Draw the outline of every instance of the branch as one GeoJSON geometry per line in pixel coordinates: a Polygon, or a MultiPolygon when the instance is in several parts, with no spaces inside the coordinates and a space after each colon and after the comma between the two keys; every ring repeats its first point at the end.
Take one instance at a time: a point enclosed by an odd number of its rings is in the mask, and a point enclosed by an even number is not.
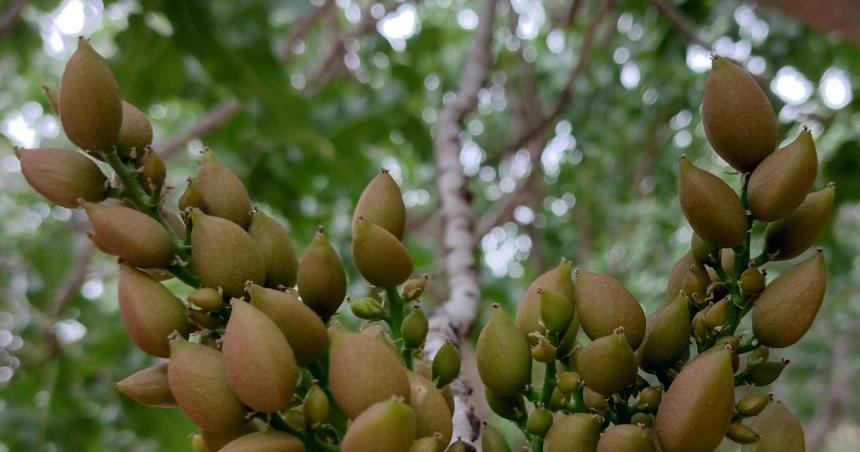
{"type": "Polygon", "coordinates": [[[665,0],[648,0],[679,33],[689,42],[703,47],[710,50],[713,46],[699,36],[697,30],[697,26],[692,22],[672,5],[665,0]]]}
{"type": "Polygon", "coordinates": [[[2,39],[8,34],[9,34],[20,17],[21,12],[28,2],[28,0],[17,0],[12,2],[0,21],[0,39],[2,39]]]}
{"type": "Polygon", "coordinates": [[[189,142],[202,136],[226,123],[241,111],[242,107],[237,98],[231,98],[218,105],[207,113],[195,124],[169,141],[158,151],[163,159],[168,159],[183,149],[189,142]]]}
{"type": "Polygon", "coordinates": [[[329,14],[335,4],[335,0],[324,0],[324,3],[318,7],[313,8],[310,12],[298,20],[285,42],[278,55],[279,60],[285,64],[294,56],[293,49],[297,43],[303,39],[304,37],[320,19],[329,14]]]}
{"type": "Polygon", "coordinates": [[[590,62],[592,46],[603,19],[613,4],[614,0],[602,1],[587,29],[583,38],[579,60],[572,70],[564,87],[558,96],[558,101],[554,108],[532,127],[526,131],[515,141],[500,151],[498,155],[504,155],[516,151],[533,139],[543,134],[564,112],[571,104],[575,88],[575,84],[584,73],[590,62]]]}
{"type": "MultiPolygon", "coordinates": [[[[436,181],[439,194],[441,215],[444,229],[443,246],[443,256],[449,291],[449,299],[430,314],[430,326],[425,353],[431,358],[447,339],[459,345],[472,329],[479,310],[480,288],[478,282],[478,269],[474,254],[474,221],[470,209],[472,197],[459,158],[461,145],[459,137],[463,120],[477,105],[479,92],[485,82],[492,59],[492,41],[497,0],[483,0],[480,11],[479,28],[469,57],[460,76],[457,96],[441,108],[433,142],[437,170],[436,181]]],[[[468,398],[472,391],[468,382],[461,376],[451,387],[455,390],[456,406],[454,416],[454,436],[473,441],[478,440],[479,426],[468,398]]]]}

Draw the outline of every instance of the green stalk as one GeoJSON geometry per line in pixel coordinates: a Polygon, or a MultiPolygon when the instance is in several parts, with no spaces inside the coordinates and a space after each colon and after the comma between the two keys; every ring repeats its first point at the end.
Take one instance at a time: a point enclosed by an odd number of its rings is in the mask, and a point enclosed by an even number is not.
{"type": "Polygon", "coordinates": [[[385,290],[388,302],[389,302],[389,312],[386,321],[388,322],[395,340],[396,341],[401,338],[400,330],[404,315],[404,302],[395,288],[387,288],[385,290]]]}
{"type": "Polygon", "coordinates": [[[273,413],[269,419],[270,425],[273,429],[286,432],[294,436],[303,442],[307,450],[311,451],[330,452],[340,452],[340,447],[321,441],[311,433],[306,431],[299,431],[293,428],[285,421],[280,413],[273,413]]]}
{"type": "Polygon", "coordinates": [[[105,160],[115,172],[123,187],[121,196],[129,201],[135,208],[154,219],[165,228],[169,235],[178,263],[167,268],[173,275],[190,286],[195,287],[200,287],[199,278],[187,267],[190,260],[189,247],[170,225],[162,213],[158,202],[159,194],[150,195],[139,182],[136,169],[130,167],[122,161],[114,147],[104,152],[105,160]]]}

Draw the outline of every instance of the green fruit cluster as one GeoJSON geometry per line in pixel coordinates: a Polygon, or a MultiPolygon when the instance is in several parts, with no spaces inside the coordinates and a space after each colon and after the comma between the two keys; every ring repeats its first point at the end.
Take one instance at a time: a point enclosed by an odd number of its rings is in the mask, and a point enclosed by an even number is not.
{"type": "MultiPolygon", "coordinates": [[[[752,76],[724,58],[715,57],[702,104],[702,117],[708,139],[719,156],[741,173],[740,194],[722,179],[682,157],[679,163],[679,203],[694,233],[689,250],[670,270],[663,304],[647,318],[639,302],[613,276],[579,269],[573,272],[568,260],[534,280],[520,300],[515,323],[496,305],[477,342],[477,365],[491,411],[517,425],[534,451],[620,451],[709,452],[726,439],[745,446],[745,450],[803,450],[804,438],[800,425],[787,408],[767,395],[753,394],[736,401],[736,385],[767,386],[777,379],[789,360],[770,359],[770,350],[795,345],[809,330],[822,303],[826,288],[825,260],[820,248],[770,280],[765,264],[795,258],[808,250],[822,233],[833,210],[835,187],[831,184],[810,194],[818,169],[815,145],[810,132],[804,129],[794,141],[777,150],[777,123],[771,104],[752,76]],[[756,222],[766,222],[759,255],[752,252],[752,232],[756,222]],[[739,333],[740,320],[751,314],[751,331],[739,333]]],[[[485,448],[507,451],[509,446],[496,430],[486,429],[485,448]]]]}
{"type": "Polygon", "coordinates": [[[84,152],[55,149],[17,150],[25,179],[44,197],[67,208],[83,207],[91,221],[93,245],[118,259],[120,318],[132,342],[145,352],[162,360],[116,383],[116,388],[132,399],[152,407],[178,406],[201,430],[190,438],[194,450],[253,451],[317,451],[442,452],[452,440],[454,403],[451,384],[460,373],[460,351],[449,341],[428,361],[423,347],[431,325],[420,304],[428,277],[412,278],[413,262],[404,243],[405,208],[399,186],[385,170],[373,179],[358,199],[352,228],[352,261],[371,288],[346,309],[340,309],[347,294],[347,275],[339,253],[321,226],[303,252],[298,255],[286,226],[254,206],[240,178],[207,148],[197,172],[175,206],[169,206],[166,195],[167,165],[151,147],[152,127],[143,112],[120,98],[119,88],[105,60],[82,38],[63,75],[58,111],[67,137],[84,152]],[[177,278],[193,289],[184,300],[176,296],[162,281],[177,278]],[[114,171],[111,183],[95,160],[103,161],[114,171]],[[342,324],[355,324],[360,323],[359,331],[349,331],[342,324]]]}

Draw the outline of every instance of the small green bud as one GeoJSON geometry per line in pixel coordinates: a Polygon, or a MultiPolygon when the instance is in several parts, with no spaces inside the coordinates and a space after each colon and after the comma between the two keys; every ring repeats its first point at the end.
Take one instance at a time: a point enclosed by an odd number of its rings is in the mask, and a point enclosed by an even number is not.
{"type": "Polygon", "coordinates": [[[215,289],[206,287],[195,290],[187,297],[188,302],[202,309],[202,310],[210,312],[217,311],[224,308],[225,304],[222,293],[215,289]]]}
{"type": "Polygon", "coordinates": [[[460,370],[460,352],[451,342],[447,342],[440,347],[435,356],[432,363],[432,375],[433,379],[436,383],[437,387],[442,387],[448,384],[458,377],[460,370]]]}
{"type": "Polygon", "coordinates": [[[763,394],[754,394],[745,397],[739,400],[736,405],[737,414],[743,417],[749,417],[756,416],[762,412],[773,398],[771,394],[761,395],[763,394]]]}
{"type": "Polygon", "coordinates": [[[306,424],[310,426],[314,426],[325,422],[328,418],[330,409],[330,405],[328,397],[318,384],[313,384],[308,391],[303,404],[303,412],[306,424]]]}
{"type": "Polygon", "coordinates": [[[746,381],[757,386],[766,386],[774,382],[779,377],[786,365],[787,365],[791,362],[786,359],[780,361],[770,362],[762,362],[749,366],[746,377],[745,376],[746,381]]]}
{"type": "Polygon", "coordinates": [[[580,376],[577,372],[562,372],[558,377],[558,383],[557,387],[563,391],[564,393],[569,394],[579,389],[582,385],[582,380],[580,376]]]}
{"type": "Polygon", "coordinates": [[[765,288],[766,283],[765,276],[754,264],[750,264],[749,268],[742,273],[739,279],[739,285],[742,295],[745,296],[755,295],[761,293],[765,288]]]}
{"type": "Polygon", "coordinates": [[[540,338],[538,344],[533,347],[531,351],[532,358],[536,361],[544,363],[551,363],[555,361],[556,355],[556,347],[544,338],[540,338]]]}
{"type": "Polygon", "coordinates": [[[429,280],[429,275],[424,273],[421,277],[409,279],[403,285],[401,289],[401,295],[405,301],[415,301],[423,294],[426,288],[426,285],[429,280]]]}
{"type": "Polygon", "coordinates": [[[726,437],[739,444],[750,444],[759,440],[760,436],[751,428],[739,422],[733,422],[729,427],[726,434],[726,437]]]}
{"type": "Polygon", "coordinates": [[[538,406],[531,414],[528,418],[526,425],[526,429],[528,433],[542,437],[543,437],[552,425],[553,421],[553,417],[552,412],[541,406],[538,406]]]}
{"type": "Polygon", "coordinates": [[[349,303],[351,310],[356,317],[367,320],[375,320],[383,317],[384,311],[379,301],[370,297],[363,297],[356,300],[351,300],[349,303]]]}
{"type": "Polygon", "coordinates": [[[661,386],[646,387],[640,392],[635,406],[637,410],[652,413],[656,413],[662,399],[663,390],[661,386]]]}
{"type": "Polygon", "coordinates": [[[416,304],[412,306],[413,310],[403,319],[401,327],[401,335],[407,347],[412,348],[419,348],[424,341],[429,330],[429,325],[427,317],[421,309],[420,305],[416,304]]]}

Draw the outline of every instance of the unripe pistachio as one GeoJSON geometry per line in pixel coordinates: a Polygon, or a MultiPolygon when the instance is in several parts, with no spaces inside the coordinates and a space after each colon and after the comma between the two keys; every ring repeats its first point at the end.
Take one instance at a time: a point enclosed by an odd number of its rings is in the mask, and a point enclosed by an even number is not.
{"type": "Polygon", "coordinates": [[[538,406],[529,416],[526,423],[526,431],[531,434],[543,437],[551,427],[553,422],[553,416],[552,412],[541,406],[538,406]]]}
{"type": "Polygon", "coordinates": [[[429,330],[429,325],[427,317],[421,309],[419,305],[415,304],[413,309],[403,320],[401,327],[401,336],[406,346],[410,348],[419,348],[424,341],[429,330]]]}
{"type": "Polygon", "coordinates": [[[170,228],[180,239],[185,240],[186,236],[186,226],[184,222],[180,216],[173,212],[164,208],[161,208],[160,211],[165,220],[165,221],[170,228]]]}
{"type": "Polygon", "coordinates": [[[374,404],[361,413],[350,425],[341,444],[342,452],[401,452],[406,451],[411,447],[416,435],[416,415],[413,409],[403,402],[395,399],[389,399],[374,404]]]}
{"type": "Polygon", "coordinates": [[[132,266],[146,268],[165,268],[175,259],[170,237],[166,229],[154,219],[136,210],[118,205],[105,205],[86,202],[84,207],[91,221],[96,239],[101,248],[127,262],[132,266]]]}
{"type": "Polygon", "coordinates": [[[769,405],[760,415],[750,419],[750,427],[760,435],[760,439],[750,446],[745,446],[744,450],[752,452],[803,452],[805,448],[805,440],[802,426],[798,419],[780,402],[776,402],[769,405]]]}
{"type": "Polygon", "coordinates": [[[556,356],[556,347],[544,338],[540,338],[539,343],[532,348],[531,353],[533,359],[538,362],[545,363],[554,363],[556,356]]]}
{"type": "Polygon", "coordinates": [[[714,246],[704,240],[699,236],[693,232],[691,240],[691,251],[694,258],[699,262],[705,262],[709,259],[710,254],[716,250],[714,246]]]}
{"type": "Polygon", "coordinates": [[[287,339],[295,356],[296,361],[299,366],[305,366],[320,357],[328,347],[329,340],[325,325],[319,317],[309,308],[300,301],[293,289],[285,292],[267,288],[257,285],[252,285],[247,288],[251,304],[264,313],[275,323],[287,339]]]}
{"type": "Polygon", "coordinates": [[[197,208],[192,211],[192,223],[191,242],[192,246],[191,263],[202,284],[207,287],[221,288],[227,296],[238,297],[243,295],[245,284],[249,281],[259,284],[264,283],[266,271],[264,259],[250,236],[243,229],[232,222],[219,217],[207,215],[197,208]]]}
{"type": "Polygon", "coordinates": [[[719,253],[720,263],[725,272],[729,275],[735,275],[735,260],[736,254],[732,249],[726,248],[722,248],[719,253]]]}
{"type": "Polygon", "coordinates": [[[481,445],[483,452],[512,452],[504,436],[497,430],[493,427],[485,423],[482,430],[481,441],[481,445]]]}
{"type": "Polygon", "coordinates": [[[167,374],[167,362],[163,362],[158,364],[148,367],[137,372],[116,383],[115,388],[130,398],[142,404],[155,407],[169,407],[177,404],[170,390],[167,374]]]}
{"type": "Polygon", "coordinates": [[[605,396],[596,391],[588,386],[584,386],[582,395],[585,406],[590,413],[604,414],[609,410],[609,406],[605,396]]]}
{"type": "Polygon", "coordinates": [[[205,329],[216,330],[224,326],[224,322],[219,318],[210,315],[205,311],[197,309],[188,308],[186,311],[186,315],[192,323],[205,329]]]}
{"type": "Polygon", "coordinates": [[[250,223],[252,209],[250,198],[246,189],[236,174],[217,160],[212,150],[207,150],[203,157],[202,163],[198,171],[195,186],[203,202],[202,209],[206,214],[226,219],[244,228],[250,223]]]}
{"type": "Polygon", "coordinates": [[[301,440],[287,433],[279,431],[263,431],[248,434],[238,438],[225,445],[219,452],[305,452],[305,447],[301,440]]]}
{"type": "Polygon", "coordinates": [[[728,310],[730,302],[730,297],[726,297],[710,306],[704,314],[704,321],[705,325],[709,330],[713,330],[720,326],[722,326],[726,319],[728,314],[728,310]]]}
{"type": "Polygon", "coordinates": [[[249,234],[256,244],[264,259],[266,268],[266,287],[294,287],[297,278],[298,260],[286,229],[274,219],[257,210],[253,212],[248,230],[249,234]]]}
{"type": "Polygon", "coordinates": [[[569,394],[579,389],[582,385],[582,380],[580,375],[576,372],[562,372],[558,377],[557,387],[564,393],[569,394]]]}
{"type": "Polygon", "coordinates": [[[357,318],[368,320],[374,320],[382,318],[385,313],[383,308],[380,302],[372,297],[363,297],[358,299],[349,301],[349,305],[352,312],[357,318]]]}
{"type": "Polygon", "coordinates": [[[385,288],[394,288],[407,280],[413,269],[412,259],[404,245],[392,234],[382,227],[368,221],[359,216],[355,221],[353,230],[352,253],[353,260],[360,273],[372,285],[385,288]]]}
{"type": "Polygon", "coordinates": [[[756,416],[762,412],[773,399],[772,395],[768,394],[752,394],[739,400],[736,405],[736,410],[739,416],[748,417],[756,416]]]}
{"type": "Polygon", "coordinates": [[[538,293],[540,297],[540,313],[541,321],[547,331],[554,333],[558,333],[566,330],[572,321],[575,314],[574,306],[568,298],[561,294],[550,289],[538,288],[538,293]]]}
{"type": "Polygon", "coordinates": [[[575,288],[577,312],[584,331],[593,340],[610,335],[619,327],[623,328],[624,334],[632,349],[638,348],[642,341],[646,326],[646,320],[642,307],[629,291],[621,285],[619,281],[608,275],[577,270],[577,283],[575,288]]]}
{"type": "Polygon", "coordinates": [[[116,144],[119,155],[125,159],[132,159],[142,154],[145,148],[152,143],[153,132],[151,123],[144,113],[127,101],[123,100],[121,103],[122,109],[122,120],[116,144]]]}
{"type": "Polygon", "coordinates": [[[405,301],[415,301],[423,294],[430,276],[424,273],[421,277],[409,279],[404,284],[401,290],[401,295],[405,301]]]}
{"type": "Polygon", "coordinates": [[[810,132],[805,128],[794,141],[770,155],[758,165],[749,178],[748,193],[748,206],[753,216],[762,221],[772,221],[787,217],[801,204],[815,180],[818,168],[816,149],[810,132]]]}
{"type": "Polygon", "coordinates": [[[405,207],[399,187],[387,170],[383,169],[369,184],[362,193],[356,205],[353,222],[362,216],[370,223],[375,224],[385,229],[399,240],[403,238],[406,216],[405,207]]]}
{"type": "Polygon", "coordinates": [[[819,249],[809,258],[786,271],[771,282],[756,300],[754,304],[752,324],[754,334],[762,345],[779,348],[790,346],[799,341],[811,326],[822,303],[826,289],[826,272],[823,252],[819,249]]]}
{"type": "Polygon", "coordinates": [[[20,161],[21,171],[28,183],[39,193],[50,201],[66,208],[73,208],[78,207],[80,199],[92,202],[99,202],[106,198],[107,179],[95,163],[83,154],[77,152],[56,148],[37,149],[27,150],[16,149],[15,154],[20,161]]]}
{"type": "Polygon", "coordinates": [[[439,349],[433,359],[432,364],[432,378],[436,383],[437,387],[442,387],[447,385],[457,378],[459,374],[461,365],[461,358],[459,350],[447,340],[439,349]]]}
{"type": "Polygon", "coordinates": [[[674,301],[661,307],[648,319],[646,332],[642,344],[636,352],[643,370],[651,371],[669,368],[677,362],[689,348],[689,339],[691,331],[690,312],[690,302],[688,297],[682,294],[677,296],[674,301]]]}
{"type": "Polygon", "coordinates": [[[445,445],[442,441],[441,435],[436,434],[432,436],[427,436],[417,439],[410,448],[408,452],[442,452],[445,445]]]}
{"type": "Polygon", "coordinates": [[[656,419],[656,432],[661,447],[666,452],[701,450],[713,450],[719,445],[731,422],[734,405],[734,377],[731,362],[731,352],[725,348],[700,355],[686,366],[677,376],[663,397],[656,419]]]}
{"type": "Polygon", "coordinates": [[[300,260],[298,270],[298,290],[303,302],[325,319],[335,313],[342,302],[346,293],[346,276],[342,261],[335,250],[328,241],[322,228],[320,228],[304,252],[300,260]]]}
{"type": "Polygon", "coordinates": [[[231,302],[232,311],[223,339],[222,348],[225,367],[230,385],[241,401],[258,412],[273,412],[282,410],[291,402],[298,382],[299,370],[289,343],[275,323],[265,314],[250,304],[234,298],[231,302]]]}
{"type": "Polygon", "coordinates": [[[813,244],[820,237],[832,213],[836,186],[830,182],[824,189],[808,194],[805,199],[791,215],[769,224],[765,230],[764,247],[764,252],[772,256],[773,260],[779,261],[791,259],[801,254],[813,244]]]}
{"type": "Polygon", "coordinates": [[[60,84],[59,112],[63,128],[69,140],[82,149],[93,151],[104,151],[116,144],[123,119],[123,109],[118,84],[104,58],[93,49],[88,41],[81,36],[78,40],[77,49],[66,64],[60,84]]]}
{"type": "Polygon", "coordinates": [[[440,433],[442,442],[446,444],[450,441],[453,431],[452,414],[440,390],[429,380],[424,377],[413,372],[407,372],[411,389],[409,403],[416,415],[416,436],[425,437],[440,433]]]}
{"type": "Polygon", "coordinates": [[[476,354],[477,365],[479,374],[484,384],[498,394],[504,396],[512,396],[523,392],[531,377],[531,356],[528,342],[522,331],[518,329],[507,315],[498,305],[494,305],[491,319],[481,332],[477,343],[476,354]]]}
{"type": "Polygon", "coordinates": [[[708,79],[702,103],[702,118],[708,139],[718,154],[736,169],[746,172],[751,171],[776,148],[777,142],[778,124],[772,107],[765,93],[749,73],[726,59],[718,56],[712,59],[712,69],[708,79]]]}
{"type": "Polygon", "coordinates": [[[185,336],[191,329],[181,301],[159,282],[150,276],[126,264],[120,264],[118,290],[119,307],[121,319],[129,336],[140,349],[154,356],[167,357],[171,354],[168,337],[174,330],[185,336]]]}
{"type": "Polygon", "coordinates": [[[525,419],[527,414],[523,396],[519,394],[512,396],[503,396],[496,393],[491,389],[485,386],[484,391],[485,396],[488,405],[493,412],[501,417],[515,422],[519,422],[525,419]]]}
{"type": "Polygon", "coordinates": [[[397,396],[408,400],[410,393],[410,387],[405,368],[394,351],[375,338],[340,330],[333,330],[331,334],[331,347],[329,353],[329,370],[328,374],[329,388],[337,404],[346,415],[353,419],[373,404],[397,396]]]}
{"type": "Polygon", "coordinates": [[[684,155],[679,161],[680,171],[679,197],[682,210],[691,227],[702,239],[716,247],[729,248],[739,245],[743,242],[747,228],[747,220],[745,211],[738,197],[732,189],[718,177],[693,165],[684,155]]]}
{"type": "Polygon", "coordinates": [[[330,406],[328,397],[323,389],[317,384],[313,384],[308,391],[303,404],[303,412],[306,423],[310,426],[314,426],[324,423],[329,417],[330,406]]]}
{"type": "Polygon", "coordinates": [[[638,367],[636,357],[624,334],[623,328],[619,328],[612,335],[600,337],[584,347],[577,357],[577,369],[586,385],[606,396],[613,394],[634,383],[638,367]]]}
{"type": "Polygon", "coordinates": [[[580,413],[576,413],[561,417],[555,421],[546,435],[543,448],[543,452],[582,452],[595,451],[600,435],[602,420],[599,416],[580,413]]]}
{"type": "Polygon", "coordinates": [[[760,439],[760,437],[754,430],[738,421],[731,424],[730,425],[725,436],[734,442],[740,444],[749,444],[754,443],[760,439]]]}
{"type": "Polygon", "coordinates": [[[196,290],[189,294],[187,298],[188,302],[208,312],[217,311],[221,309],[225,306],[223,295],[217,290],[209,287],[205,287],[196,290]]]}
{"type": "MultiPolygon", "coordinates": [[[[541,333],[542,329],[540,324],[541,316],[541,296],[537,289],[548,290],[564,296],[575,310],[574,288],[571,276],[572,267],[570,261],[563,258],[558,266],[541,275],[532,282],[520,300],[516,316],[516,325],[527,335],[534,332],[541,333]]],[[[574,335],[579,325],[574,313],[574,317],[568,329],[574,328],[574,335]]]]}
{"type": "Polygon", "coordinates": [[[172,335],[170,341],[171,352],[168,367],[168,379],[171,391],[181,409],[189,418],[206,431],[218,431],[233,428],[244,423],[245,408],[232,391],[228,383],[221,352],[199,344],[190,343],[178,335],[172,335]]]}
{"type": "Polygon", "coordinates": [[[753,264],[752,263],[741,275],[738,282],[741,293],[744,296],[749,296],[758,294],[762,292],[766,285],[765,275],[753,264]]]}
{"type": "Polygon", "coordinates": [[[197,184],[189,178],[187,181],[187,185],[186,189],[180,197],[178,201],[178,208],[183,212],[190,208],[194,208],[203,209],[203,200],[197,188],[197,184]]]}
{"type": "Polygon", "coordinates": [[[786,359],[772,362],[768,361],[749,365],[745,378],[746,381],[756,386],[766,386],[771,384],[779,377],[783,370],[790,362],[790,361],[786,359]]]}
{"type": "Polygon", "coordinates": [[[283,412],[283,418],[287,425],[288,425],[296,431],[304,431],[306,426],[306,422],[304,414],[302,407],[293,407],[283,412]]]}
{"type": "Polygon", "coordinates": [[[601,437],[597,445],[596,452],[657,452],[646,429],[642,426],[627,424],[620,424],[609,428],[601,437]]]}
{"type": "Polygon", "coordinates": [[[652,387],[647,387],[640,391],[636,404],[636,409],[642,411],[653,413],[656,413],[662,400],[663,390],[662,386],[654,386],[652,387]]]}
{"type": "Polygon", "coordinates": [[[140,160],[140,171],[138,179],[142,186],[152,193],[160,191],[164,184],[167,170],[164,162],[159,155],[150,148],[147,147],[142,153],[140,160]]]}

